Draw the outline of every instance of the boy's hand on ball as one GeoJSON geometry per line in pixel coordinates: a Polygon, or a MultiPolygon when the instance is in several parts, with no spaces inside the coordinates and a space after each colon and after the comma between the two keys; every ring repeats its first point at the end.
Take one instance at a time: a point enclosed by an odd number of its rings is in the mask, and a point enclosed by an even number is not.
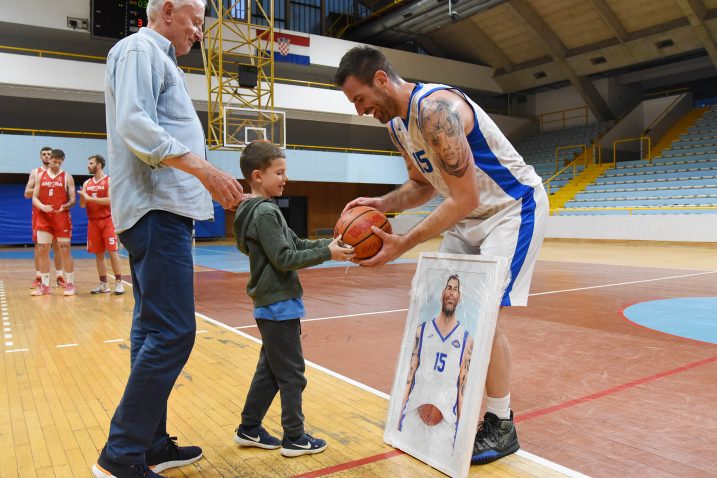
{"type": "Polygon", "coordinates": [[[332,260],[343,261],[351,261],[354,256],[354,248],[351,246],[346,244],[341,241],[341,236],[339,235],[328,246],[331,253],[332,260]]]}

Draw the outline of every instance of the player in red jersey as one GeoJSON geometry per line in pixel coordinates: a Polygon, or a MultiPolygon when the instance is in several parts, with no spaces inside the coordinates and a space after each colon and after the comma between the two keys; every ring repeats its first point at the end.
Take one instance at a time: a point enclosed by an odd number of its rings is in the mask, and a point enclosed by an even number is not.
{"type": "Polygon", "coordinates": [[[50,247],[54,239],[58,242],[63,263],[65,267],[66,281],[64,296],[70,296],[75,294],[75,289],[73,275],[73,263],[70,248],[72,225],[69,211],[75,203],[75,185],[72,176],[61,169],[65,156],[64,151],[57,149],[53,149],[48,167],[36,180],[33,191],[33,206],[38,209],[37,228],[37,243],[42,283],[32,293],[33,297],[52,293],[49,286],[49,257],[50,247]]]}
{"type": "MultiPolygon", "coordinates": [[[[40,158],[43,165],[30,171],[29,178],[24,193],[25,198],[32,199],[34,187],[37,178],[46,170],[50,161],[51,148],[47,146],[41,149],[40,154],[40,158]]],[[[38,209],[32,206],[32,240],[35,244],[34,253],[34,259],[36,276],[31,286],[32,289],[36,288],[41,282],[39,262],[39,255],[37,251],[36,225],[38,209]]],[[[53,243],[54,257],[54,262],[57,276],[56,281],[58,286],[64,286],[64,282],[62,263],[58,244],[55,240],[53,243]]]]}
{"type": "Polygon", "coordinates": [[[96,288],[90,291],[93,294],[109,293],[110,289],[107,282],[107,271],[105,261],[105,250],[109,253],[111,265],[116,279],[114,290],[114,294],[119,295],[124,294],[118,250],[118,240],[112,221],[109,196],[110,178],[103,172],[107,161],[100,155],[93,155],[88,158],[88,171],[93,177],[85,181],[80,192],[80,207],[86,207],[88,219],[87,246],[87,251],[95,254],[97,267],[100,283],[96,288]]]}

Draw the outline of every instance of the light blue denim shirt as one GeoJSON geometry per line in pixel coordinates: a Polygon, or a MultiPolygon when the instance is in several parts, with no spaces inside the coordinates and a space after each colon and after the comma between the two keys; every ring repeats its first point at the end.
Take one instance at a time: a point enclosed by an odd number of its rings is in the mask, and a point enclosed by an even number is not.
{"type": "Polygon", "coordinates": [[[105,92],[108,152],[112,175],[112,186],[110,192],[112,216],[117,233],[129,229],[145,214],[152,210],[163,210],[198,220],[213,219],[213,208],[210,195],[197,178],[180,170],[160,164],[163,160],[183,155],[190,151],[206,159],[205,139],[202,127],[187,90],[183,72],[177,67],[175,50],[168,39],[148,28],[141,28],[138,32],[119,41],[109,52],[106,65],[105,92]]]}

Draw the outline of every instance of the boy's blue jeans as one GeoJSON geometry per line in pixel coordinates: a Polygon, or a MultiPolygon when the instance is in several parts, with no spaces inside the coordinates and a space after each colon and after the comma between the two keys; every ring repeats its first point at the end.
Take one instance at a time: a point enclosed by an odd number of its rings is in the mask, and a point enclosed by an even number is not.
{"type": "Polygon", "coordinates": [[[131,228],[119,234],[122,243],[129,253],[130,265],[135,303],[131,332],[131,372],[122,398],[112,419],[105,454],[110,461],[127,464],[145,463],[145,453],[151,455],[166,445],[168,436],[166,429],[167,400],[177,378],[188,359],[195,340],[196,329],[194,301],[192,243],[192,220],[166,211],[150,211],[131,228]]]}

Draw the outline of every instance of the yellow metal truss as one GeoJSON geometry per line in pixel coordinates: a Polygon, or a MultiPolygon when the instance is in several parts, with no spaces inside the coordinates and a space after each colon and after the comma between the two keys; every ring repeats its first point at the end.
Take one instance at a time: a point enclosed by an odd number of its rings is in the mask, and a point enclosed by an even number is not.
{"type": "Polygon", "coordinates": [[[217,13],[217,21],[206,24],[202,51],[207,81],[208,99],[208,121],[207,142],[210,149],[224,148],[225,128],[228,134],[238,131],[243,124],[225,124],[224,106],[229,106],[269,111],[274,112],[274,1],[269,1],[269,12],[265,9],[261,3],[254,0],[209,0],[210,9],[217,13]],[[255,67],[257,72],[257,84],[255,88],[243,88],[239,86],[239,67],[255,67]],[[255,24],[251,23],[254,14],[265,21],[266,25],[255,24]]]}

